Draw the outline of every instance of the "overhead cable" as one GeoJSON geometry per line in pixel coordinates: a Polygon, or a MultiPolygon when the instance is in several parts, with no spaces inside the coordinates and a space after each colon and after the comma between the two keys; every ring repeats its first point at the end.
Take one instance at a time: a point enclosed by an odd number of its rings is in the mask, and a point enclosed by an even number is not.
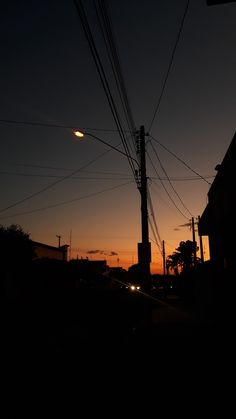
{"type": "Polygon", "coordinates": [[[158,110],[159,110],[162,98],[164,94],[165,89],[167,82],[171,69],[174,59],[175,54],[180,38],[184,25],[185,20],[187,13],[190,1],[191,0],[187,0],[187,1],[182,19],[175,43],[173,49],[168,67],[161,91],[152,119],[149,126],[149,132],[151,131],[154,121],[157,115],[158,110]]]}
{"type": "Polygon", "coordinates": [[[178,160],[186,167],[192,172],[197,175],[197,176],[203,180],[209,185],[211,185],[211,183],[207,181],[205,177],[204,177],[196,171],[189,166],[184,160],[180,158],[174,153],[170,150],[164,145],[162,143],[152,136],[149,137],[154,140],[156,142],[169,153],[178,160]]]}
{"type": "Polygon", "coordinates": [[[98,8],[95,0],[94,1],[95,7],[100,28],[102,33],[103,39],[106,47],[107,53],[111,66],[116,84],[117,90],[120,98],[124,113],[126,121],[130,131],[135,151],[136,152],[135,134],[136,130],[134,120],[131,109],[128,97],[127,90],[124,79],[122,71],[116,42],[114,32],[112,28],[112,23],[108,11],[108,6],[106,0],[98,0],[98,8]]]}
{"type": "MultiPolygon", "coordinates": [[[[78,124],[71,125],[59,124],[45,123],[41,122],[29,121],[22,120],[8,119],[0,119],[0,124],[9,125],[18,125],[33,126],[42,127],[55,128],[59,128],[73,130],[73,131],[79,127],[77,126],[79,126],[81,130],[90,131],[114,132],[118,132],[118,129],[101,128],[83,127],[78,124]]],[[[129,133],[131,132],[128,130],[123,130],[124,132],[129,133]]]]}
{"type": "Polygon", "coordinates": [[[162,249],[158,241],[154,228],[150,219],[151,218],[148,218],[149,224],[150,227],[155,240],[152,240],[157,246],[162,256],[162,249]]]}
{"type": "Polygon", "coordinates": [[[4,212],[25,202],[41,194],[50,189],[56,185],[70,178],[77,173],[82,170],[86,168],[102,157],[106,154],[112,150],[107,150],[86,164],[75,170],[69,174],[61,178],[41,189],[24,198],[21,199],[12,204],[8,205],[8,206],[1,209],[0,208],[0,213],[4,212]]]}
{"type": "Polygon", "coordinates": [[[163,171],[166,176],[171,187],[174,192],[183,206],[187,211],[190,215],[192,218],[193,216],[193,215],[189,210],[176,190],[171,181],[160,159],[156,150],[151,141],[151,146],[158,161],[163,171]]]}
{"type": "Polygon", "coordinates": [[[148,187],[147,193],[148,201],[150,209],[150,213],[153,219],[155,229],[156,233],[157,236],[160,244],[160,246],[162,242],[157,225],[157,224],[156,220],[153,206],[152,202],[151,195],[149,188],[148,187]]]}
{"type": "Polygon", "coordinates": [[[163,188],[168,196],[170,200],[173,204],[177,210],[185,219],[189,220],[189,217],[184,214],[177,205],[169,193],[164,183],[161,179],[154,164],[153,163],[151,158],[148,152],[147,155],[155,172],[156,172],[157,176],[160,181],[163,188]]]}
{"type": "Polygon", "coordinates": [[[38,208],[31,210],[13,214],[6,216],[1,216],[0,219],[5,219],[14,217],[19,216],[31,214],[37,212],[43,211],[49,209],[65,205],[78,201],[90,198],[116,189],[120,188],[129,184],[133,183],[135,181],[131,180],[133,181],[125,182],[125,183],[101,190],[97,192],[91,193],[80,197],[50,205],[44,207],[38,208]]]}
{"type": "Polygon", "coordinates": [[[81,0],[74,0],[74,3],[81,22],[82,24],[85,35],[99,75],[101,83],[108,101],[109,106],[111,111],[120,136],[126,153],[129,164],[133,173],[134,178],[137,184],[136,171],[132,159],[128,156],[130,156],[130,152],[125,138],[124,133],[116,105],[113,97],[111,91],[105,72],[104,68],[101,61],[92,33],[85,10],[83,4],[81,0]]]}

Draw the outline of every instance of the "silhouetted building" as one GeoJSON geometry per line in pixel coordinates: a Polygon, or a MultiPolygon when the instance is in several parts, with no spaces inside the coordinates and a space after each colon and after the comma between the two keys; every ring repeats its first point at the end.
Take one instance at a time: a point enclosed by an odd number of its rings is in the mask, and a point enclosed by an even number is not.
{"type": "Polygon", "coordinates": [[[86,258],[86,259],[80,258],[82,259],[74,259],[70,262],[77,266],[81,271],[93,274],[93,273],[96,274],[96,273],[101,274],[107,271],[108,268],[106,260],[90,260],[86,258]]]}
{"type": "Polygon", "coordinates": [[[62,260],[67,261],[67,253],[68,245],[64,245],[59,247],[56,247],[38,242],[32,241],[34,249],[35,255],[35,259],[39,259],[44,258],[62,260]]]}
{"type": "Polygon", "coordinates": [[[117,274],[115,273],[119,274],[127,271],[121,267],[109,267],[109,272],[112,273],[117,274]]]}
{"type": "Polygon", "coordinates": [[[236,152],[236,132],[233,138],[222,162],[222,163],[216,166],[217,174],[208,192],[208,203],[199,221],[199,233],[200,235],[209,237],[210,257],[211,260],[214,265],[220,268],[227,268],[232,269],[235,265],[236,241],[235,215],[236,211],[235,186],[236,152]]]}

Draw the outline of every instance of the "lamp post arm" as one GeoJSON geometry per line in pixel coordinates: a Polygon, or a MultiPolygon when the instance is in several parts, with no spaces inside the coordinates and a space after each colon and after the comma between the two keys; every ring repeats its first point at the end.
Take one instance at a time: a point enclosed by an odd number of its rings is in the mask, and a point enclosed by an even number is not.
{"type": "Polygon", "coordinates": [[[99,141],[107,146],[123,155],[128,158],[134,161],[137,165],[139,167],[138,161],[130,155],[126,153],[114,146],[93,134],[86,132],[84,132],[84,135],[87,135],[99,141]]]}

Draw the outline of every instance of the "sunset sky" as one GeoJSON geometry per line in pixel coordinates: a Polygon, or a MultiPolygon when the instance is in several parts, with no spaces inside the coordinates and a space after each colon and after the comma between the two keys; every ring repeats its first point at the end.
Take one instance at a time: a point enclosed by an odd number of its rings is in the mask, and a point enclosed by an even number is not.
{"type": "MultiPolygon", "coordinates": [[[[141,239],[140,196],[127,157],[88,135],[80,140],[73,135],[73,129],[80,129],[92,134],[124,152],[123,147],[73,0],[12,0],[1,7],[0,128],[1,135],[0,174],[1,195],[0,225],[18,224],[36,241],[56,246],[61,235],[61,244],[71,244],[71,257],[88,257],[93,260],[106,258],[110,265],[127,267],[137,262],[137,244],[141,239]]],[[[207,203],[207,193],[216,173],[215,166],[222,161],[235,131],[236,97],[236,53],[236,3],[207,7],[205,0],[108,0],[108,8],[130,105],[137,131],[142,124],[150,135],[146,137],[148,184],[160,238],[166,242],[166,255],[173,252],[181,240],[192,240],[192,233],[187,224],[191,218],[201,215],[207,203]],[[155,118],[154,116],[166,78],[166,83],[155,118]],[[180,35],[181,22],[186,11],[184,22],[180,35]]],[[[94,6],[93,0],[83,1],[91,29],[120,114],[133,158],[137,158],[132,147],[127,125],[124,119],[94,6]]],[[[152,251],[152,272],[161,271],[162,256],[150,229],[152,251]]],[[[207,242],[203,247],[207,253],[207,242]]]]}

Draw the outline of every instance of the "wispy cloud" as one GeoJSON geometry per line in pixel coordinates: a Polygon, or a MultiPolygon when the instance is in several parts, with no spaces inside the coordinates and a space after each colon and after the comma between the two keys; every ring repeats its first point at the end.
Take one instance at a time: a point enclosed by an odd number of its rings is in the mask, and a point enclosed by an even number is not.
{"type": "Polygon", "coordinates": [[[104,254],[104,251],[102,250],[90,250],[86,252],[88,253],[86,254],[104,254]]]}
{"type": "Polygon", "coordinates": [[[181,227],[190,227],[191,225],[191,223],[189,222],[181,225],[178,226],[181,227]]]}
{"type": "Polygon", "coordinates": [[[97,249],[95,250],[91,250],[87,251],[87,254],[93,255],[94,254],[98,254],[108,256],[118,256],[118,253],[114,251],[109,251],[108,253],[103,250],[97,249]]]}

